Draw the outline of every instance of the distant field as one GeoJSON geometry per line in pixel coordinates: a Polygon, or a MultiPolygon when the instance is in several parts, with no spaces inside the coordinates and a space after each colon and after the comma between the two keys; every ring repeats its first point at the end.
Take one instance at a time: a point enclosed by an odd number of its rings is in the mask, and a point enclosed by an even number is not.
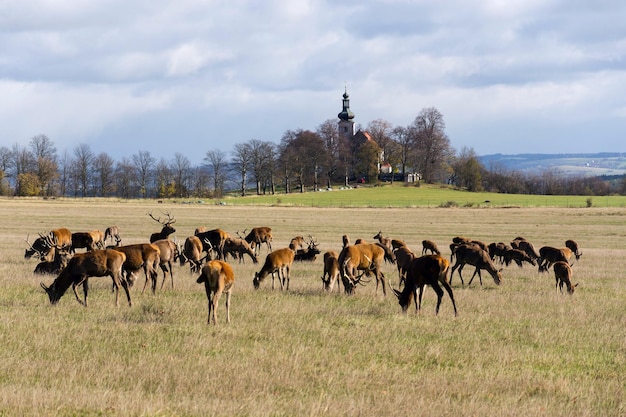
{"type": "MultiPolygon", "coordinates": [[[[587,208],[584,200],[561,208],[553,204],[465,204],[467,193],[447,194],[424,206],[379,208],[375,188],[317,193],[308,196],[346,195],[362,207],[323,207],[322,203],[298,206],[240,205],[236,198],[224,205],[184,201],[44,200],[0,199],[0,286],[0,416],[203,416],[207,415],[286,416],[408,416],[626,416],[626,350],[624,342],[626,274],[620,260],[626,258],[626,209],[621,205],[587,208]],[[419,254],[422,239],[435,240],[447,258],[452,237],[462,235],[482,240],[507,242],[521,234],[538,246],[563,246],[565,239],[577,239],[584,254],[573,266],[576,291],[572,296],[557,293],[553,274],[539,274],[534,267],[503,266],[503,284],[497,287],[486,273],[482,285],[462,286],[456,273],[452,282],[459,313],[455,318],[447,295],[438,316],[433,315],[436,298],[430,287],[425,290],[422,312],[417,316],[413,307],[403,316],[393,293],[375,295],[372,281],[352,296],[325,293],[321,287],[322,261],[294,264],[290,291],[271,290],[269,278],[255,291],[251,279],[261,265],[234,263],[236,279],[231,308],[232,324],[225,324],[224,300],[219,304],[219,326],[206,325],[207,297],[187,267],[174,266],[174,289],[167,283],[154,294],[141,294],[143,275],[132,290],[133,306],[129,308],[123,299],[116,309],[109,278],[90,278],[90,307],[79,306],[70,290],[53,308],[38,283],[50,284],[55,277],[32,274],[36,261],[23,259],[27,235],[31,241],[40,233],[63,225],[76,232],[119,225],[124,244],[142,242],[160,228],[148,215],[169,212],[176,218],[176,237],[180,242],[198,226],[219,227],[232,234],[263,225],[274,228],[274,248],[284,247],[295,235],[314,236],[322,250],[340,250],[342,233],[370,240],[380,230],[386,236],[402,239],[419,254]],[[457,200],[459,207],[440,208],[440,201],[457,200]]],[[[382,267],[392,287],[399,285],[395,264],[382,267]]],[[[438,191],[424,187],[410,190],[417,201],[438,191]]],[[[473,268],[463,269],[466,284],[473,268]]],[[[400,193],[387,201],[401,202],[400,193]]]]}
{"type": "MultiPolygon", "coordinates": [[[[436,207],[447,206],[472,207],[587,207],[589,202],[596,207],[626,207],[626,196],[614,196],[604,197],[580,196],[524,195],[488,193],[477,193],[462,191],[443,186],[434,185],[408,186],[396,183],[379,186],[353,188],[347,189],[340,187],[327,191],[283,194],[239,197],[230,196],[220,200],[224,204],[249,205],[308,206],[317,207],[436,207]]],[[[207,203],[214,202],[208,199],[207,203]]]]}

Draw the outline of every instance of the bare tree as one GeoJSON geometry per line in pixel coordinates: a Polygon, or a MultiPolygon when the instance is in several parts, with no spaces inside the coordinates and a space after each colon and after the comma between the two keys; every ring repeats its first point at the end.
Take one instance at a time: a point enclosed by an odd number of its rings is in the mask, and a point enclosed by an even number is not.
{"type": "Polygon", "coordinates": [[[155,158],[152,157],[149,151],[140,151],[136,154],[132,154],[132,158],[136,171],[142,198],[146,198],[148,193],[150,175],[155,163],[155,158]]]}
{"type": "Polygon", "coordinates": [[[75,186],[75,195],[80,194],[82,198],[88,196],[89,186],[91,182],[91,175],[93,166],[93,162],[95,158],[91,148],[86,144],[79,144],[74,150],[73,171],[73,175],[76,181],[75,186]]]}
{"type": "Polygon", "coordinates": [[[0,147],[0,195],[9,195],[11,190],[10,177],[9,178],[10,173],[11,165],[13,157],[11,151],[8,147],[2,146],[4,147],[0,147]]]}
{"type": "Polygon", "coordinates": [[[208,150],[204,159],[210,169],[213,182],[213,194],[215,198],[219,198],[223,196],[225,179],[226,176],[224,171],[227,166],[226,153],[218,149],[208,150]]]}
{"type": "Polygon", "coordinates": [[[121,161],[117,162],[116,167],[116,172],[115,176],[116,180],[116,188],[119,195],[124,198],[131,198],[136,196],[135,188],[136,180],[136,169],[133,163],[128,158],[124,157],[121,161]]]}
{"type": "Polygon", "coordinates": [[[165,159],[161,158],[156,164],[155,169],[156,193],[157,198],[163,198],[172,196],[174,192],[172,173],[169,165],[165,159]]]}
{"type": "Polygon", "coordinates": [[[38,178],[40,193],[42,196],[52,194],[52,188],[54,179],[57,177],[58,173],[56,149],[53,142],[46,135],[39,135],[32,138],[29,143],[32,152],[35,159],[36,169],[36,174],[38,178]]]}
{"type": "Polygon", "coordinates": [[[114,170],[115,162],[106,152],[102,152],[95,157],[93,165],[94,167],[94,180],[97,192],[100,196],[105,197],[112,195],[115,189],[114,186],[114,170]]]}
{"type": "Polygon", "coordinates": [[[240,188],[242,197],[246,195],[246,189],[248,177],[248,172],[250,171],[253,160],[252,149],[249,143],[238,143],[240,144],[235,144],[232,162],[235,170],[239,173],[241,181],[241,188],[240,188]]]}
{"type": "Polygon", "coordinates": [[[170,165],[175,185],[175,192],[178,197],[188,197],[189,193],[191,176],[191,164],[188,158],[179,152],[176,152],[170,165]]]}
{"type": "Polygon", "coordinates": [[[439,174],[445,169],[444,165],[452,153],[450,142],[445,132],[445,123],[442,114],[433,107],[422,109],[411,126],[416,154],[416,165],[423,177],[428,182],[434,182],[439,174]]]}

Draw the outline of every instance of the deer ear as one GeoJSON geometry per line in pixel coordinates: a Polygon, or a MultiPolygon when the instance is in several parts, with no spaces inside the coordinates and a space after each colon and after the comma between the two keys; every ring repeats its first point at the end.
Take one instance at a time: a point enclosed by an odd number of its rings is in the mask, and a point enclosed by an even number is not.
{"type": "Polygon", "coordinates": [[[573,286],[575,287],[578,287],[579,283],[577,283],[573,286]]]}

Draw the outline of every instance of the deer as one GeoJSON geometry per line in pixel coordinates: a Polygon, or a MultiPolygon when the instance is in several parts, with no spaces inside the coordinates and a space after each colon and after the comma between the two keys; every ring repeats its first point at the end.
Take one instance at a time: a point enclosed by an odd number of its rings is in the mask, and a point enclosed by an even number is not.
{"type": "Polygon", "coordinates": [[[511,248],[521,250],[525,252],[532,259],[539,262],[540,255],[532,244],[532,243],[522,237],[516,237],[511,243],[511,248]]]}
{"type": "Polygon", "coordinates": [[[380,231],[372,238],[378,240],[380,244],[387,247],[391,250],[393,250],[393,248],[391,245],[391,239],[383,236],[382,231],[380,231]]]}
{"type": "Polygon", "coordinates": [[[571,250],[574,255],[576,260],[579,260],[582,255],[582,253],[580,250],[578,243],[576,241],[569,239],[571,240],[566,240],[565,245],[565,246],[571,250]]]}
{"type": "Polygon", "coordinates": [[[349,294],[353,294],[356,286],[360,284],[365,285],[361,282],[364,274],[372,272],[375,276],[376,280],[376,287],[375,294],[377,294],[379,283],[382,284],[383,295],[386,295],[385,277],[381,270],[381,266],[385,256],[385,251],[382,246],[375,244],[362,243],[360,244],[350,245],[344,248],[340,253],[338,260],[340,271],[345,293],[349,294]],[[358,271],[363,271],[361,274],[357,276],[358,271]]]}
{"type": "Polygon", "coordinates": [[[265,243],[269,252],[272,252],[271,242],[273,238],[272,235],[272,231],[271,227],[264,226],[262,227],[256,227],[252,229],[246,236],[245,233],[245,229],[243,233],[245,236],[244,239],[251,245],[254,250],[256,255],[259,256],[260,247],[261,243],[265,243]]]}
{"type": "Polygon", "coordinates": [[[227,322],[230,323],[230,304],[232,288],[235,280],[235,276],[231,265],[221,260],[211,260],[202,268],[200,276],[195,280],[199,284],[204,283],[206,293],[208,301],[208,316],[207,323],[217,325],[217,311],[218,303],[222,293],[226,293],[226,306],[227,322]]]}
{"type": "Polygon", "coordinates": [[[241,238],[228,237],[224,244],[224,256],[229,255],[236,259],[240,262],[244,262],[244,255],[248,255],[252,260],[254,264],[258,263],[258,258],[252,249],[248,242],[241,238]]]}
{"type": "Polygon", "coordinates": [[[552,264],[558,261],[563,261],[568,263],[573,252],[568,248],[559,248],[548,246],[542,246],[539,251],[540,257],[538,263],[539,264],[538,268],[539,272],[546,272],[551,268],[552,264]]]}
{"type": "Polygon", "coordinates": [[[144,287],[142,293],[144,292],[149,280],[151,281],[152,292],[155,293],[158,276],[157,268],[160,262],[160,251],[158,247],[150,243],[140,243],[121,246],[112,248],[111,250],[117,251],[125,254],[125,260],[123,266],[126,275],[126,279],[131,287],[134,282],[134,275],[138,270],[143,269],[145,277],[144,287]]]}
{"type": "Polygon", "coordinates": [[[58,274],[68,263],[72,256],[69,252],[65,250],[61,250],[55,247],[53,247],[50,253],[53,260],[43,260],[37,264],[34,270],[34,274],[58,274]]]}
{"type": "Polygon", "coordinates": [[[197,236],[191,236],[186,238],[183,248],[178,249],[179,254],[178,258],[181,266],[182,266],[189,261],[191,273],[195,273],[200,271],[203,261],[208,258],[210,259],[208,254],[202,258],[203,247],[202,243],[197,236]]]}
{"type": "Polygon", "coordinates": [[[71,235],[71,242],[70,253],[75,253],[76,249],[86,249],[87,251],[91,251],[99,248],[94,236],[91,232],[73,232],[71,235]]]}
{"type": "Polygon", "coordinates": [[[345,233],[342,237],[342,242],[343,246],[341,247],[345,248],[345,247],[350,245],[350,239],[348,235],[346,234],[345,233]]]}
{"type": "MultiPolygon", "coordinates": [[[[151,243],[159,248],[159,266],[163,273],[163,277],[162,284],[160,288],[163,289],[168,273],[169,273],[171,281],[171,285],[172,289],[174,288],[173,273],[172,263],[176,260],[178,252],[178,247],[175,242],[169,239],[161,239],[151,243]]],[[[144,289],[145,291],[145,284],[144,289]]]]}
{"type": "Polygon", "coordinates": [[[562,261],[557,261],[552,264],[556,282],[556,289],[563,293],[563,286],[565,286],[569,295],[573,294],[575,288],[578,284],[573,285],[571,281],[572,275],[572,270],[568,262],[562,261]]]}
{"type": "Polygon", "coordinates": [[[229,236],[229,234],[220,228],[210,230],[198,232],[196,235],[201,241],[203,245],[203,249],[208,254],[210,250],[214,250],[219,260],[224,260],[224,247],[226,240],[229,236]]]}
{"type": "Polygon", "coordinates": [[[406,274],[411,263],[416,257],[415,255],[408,246],[401,246],[394,251],[399,275],[399,286],[405,285],[406,274]]]}
{"type": "MultiPolygon", "coordinates": [[[[321,253],[318,247],[318,243],[315,241],[311,235],[309,235],[309,240],[306,247],[302,249],[295,250],[295,255],[294,260],[299,262],[306,261],[315,261],[317,255],[321,253]]],[[[290,249],[294,250],[290,245],[290,249]]]]}
{"type": "Polygon", "coordinates": [[[482,283],[481,270],[484,269],[488,271],[497,285],[500,285],[502,281],[500,270],[496,269],[487,252],[476,245],[472,244],[462,244],[456,247],[455,252],[456,262],[452,269],[450,277],[450,284],[454,273],[458,267],[459,276],[463,286],[464,282],[461,272],[466,263],[475,266],[474,273],[468,284],[470,286],[477,273],[482,287],[482,283]]]}
{"type": "Polygon", "coordinates": [[[422,247],[423,247],[422,251],[422,255],[428,254],[429,250],[431,254],[440,255],[441,253],[437,246],[437,245],[434,241],[430,240],[423,240],[422,243],[422,247]]]}
{"type": "Polygon", "coordinates": [[[504,252],[504,262],[507,267],[513,261],[520,267],[522,267],[524,262],[530,263],[531,265],[535,266],[536,264],[535,260],[528,255],[524,250],[510,248],[504,252]]]}
{"type": "Polygon", "coordinates": [[[404,314],[406,313],[412,300],[414,300],[417,314],[421,309],[421,304],[424,285],[430,285],[437,295],[438,299],[434,315],[438,315],[442,299],[444,293],[439,284],[441,284],[447,292],[452,302],[455,316],[458,315],[453,293],[452,289],[448,281],[447,275],[449,268],[449,261],[439,255],[426,255],[413,259],[408,269],[404,289],[401,291],[393,289],[404,314]],[[419,296],[416,294],[419,288],[419,296]]]}
{"type": "Polygon", "coordinates": [[[340,276],[340,272],[338,260],[338,255],[336,251],[326,251],[323,255],[324,264],[323,273],[321,279],[323,283],[323,288],[328,291],[332,293],[336,282],[337,284],[337,288],[340,292],[340,287],[338,281],[340,276]]]}
{"type": "Polygon", "coordinates": [[[64,250],[70,250],[72,243],[72,234],[68,228],[59,228],[51,231],[47,234],[39,233],[39,237],[31,245],[28,241],[28,235],[26,240],[29,244],[29,248],[25,250],[25,257],[26,259],[30,258],[36,254],[40,257],[45,256],[50,252],[52,247],[56,246],[64,250]]]}
{"type": "Polygon", "coordinates": [[[488,252],[492,261],[496,261],[496,257],[502,265],[505,261],[505,255],[507,251],[512,248],[506,244],[502,242],[493,242],[488,245],[488,252]]]}
{"type": "Polygon", "coordinates": [[[132,306],[132,303],[127,281],[123,277],[122,270],[126,257],[124,253],[109,249],[105,249],[76,254],[71,258],[68,264],[60,273],[51,285],[47,287],[42,281],[40,284],[47,294],[51,304],[55,305],[65,293],[69,287],[71,285],[78,302],[87,308],[88,288],[88,278],[108,276],[112,277],[115,294],[115,300],[116,306],[119,306],[119,287],[122,286],[125,290],[129,306],[132,306]],[[83,285],[84,301],[79,296],[77,290],[78,285],[83,285]]]}
{"type": "Polygon", "coordinates": [[[285,286],[286,281],[286,290],[289,290],[290,272],[295,256],[295,252],[289,248],[282,248],[269,253],[266,257],[264,264],[259,272],[256,272],[254,276],[253,283],[255,289],[259,288],[260,284],[268,274],[272,274],[272,291],[275,287],[274,282],[276,272],[278,275],[278,280],[281,286],[281,291],[285,286]]]}
{"type": "Polygon", "coordinates": [[[303,236],[297,236],[293,238],[292,238],[290,242],[289,247],[291,249],[295,252],[299,249],[304,249],[308,246],[303,236]]]}
{"type": "Polygon", "coordinates": [[[104,234],[103,241],[106,245],[106,241],[110,238],[111,242],[115,241],[116,242],[115,246],[119,246],[121,243],[121,239],[119,229],[119,227],[115,225],[106,228],[104,234]]]}
{"type": "Polygon", "coordinates": [[[170,213],[162,213],[168,218],[162,221],[159,215],[159,218],[155,218],[151,212],[147,214],[154,220],[159,223],[163,226],[160,232],[153,233],[150,237],[150,243],[155,242],[153,241],[169,238],[167,237],[176,232],[176,229],[172,225],[177,221],[172,217],[171,217],[170,213]]]}

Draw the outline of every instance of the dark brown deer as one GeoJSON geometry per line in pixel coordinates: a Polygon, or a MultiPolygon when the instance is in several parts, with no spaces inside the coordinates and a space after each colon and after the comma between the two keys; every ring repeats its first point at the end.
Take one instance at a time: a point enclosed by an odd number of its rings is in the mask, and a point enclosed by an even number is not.
{"type": "Polygon", "coordinates": [[[235,276],[232,267],[226,262],[219,260],[211,260],[202,268],[201,273],[196,282],[200,284],[204,283],[206,293],[208,301],[208,316],[207,323],[211,325],[211,321],[217,326],[217,311],[218,303],[222,293],[226,293],[226,306],[227,322],[230,323],[230,308],[231,294],[235,279],[235,276]]]}
{"type": "Polygon", "coordinates": [[[511,243],[511,247],[514,249],[518,249],[524,251],[532,259],[539,262],[540,255],[532,244],[532,243],[525,239],[521,237],[516,237],[511,243]]]}
{"type": "Polygon", "coordinates": [[[262,269],[258,272],[256,272],[253,281],[254,289],[259,289],[260,284],[268,274],[272,274],[272,291],[275,287],[274,281],[276,272],[278,275],[278,280],[281,286],[281,290],[283,290],[286,282],[286,290],[289,290],[290,272],[295,256],[295,252],[289,248],[283,248],[271,252],[267,255],[262,269]]]}
{"type": "Polygon", "coordinates": [[[229,236],[228,232],[218,228],[214,229],[200,232],[196,234],[202,243],[204,251],[208,253],[212,250],[214,251],[218,259],[224,260],[224,246],[229,236]]]}
{"type": "Polygon", "coordinates": [[[347,294],[353,294],[356,286],[360,284],[363,285],[362,280],[363,275],[367,273],[374,273],[376,280],[376,287],[375,294],[377,293],[380,282],[382,285],[383,294],[386,295],[386,288],[385,277],[381,270],[381,266],[384,260],[385,255],[385,251],[381,245],[375,244],[362,243],[360,244],[350,245],[344,248],[341,252],[338,259],[342,281],[344,285],[344,289],[347,294]],[[359,275],[357,275],[359,271],[363,272],[359,275]]]}
{"type": "Polygon", "coordinates": [[[519,267],[523,267],[523,262],[526,262],[534,266],[537,264],[534,259],[530,257],[527,253],[519,249],[510,248],[504,252],[504,262],[506,266],[509,266],[511,262],[515,262],[519,267]]]}
{"type": "Polygon", "coordinates": [[[126,279],[131,287],[134,282],[134,276],[137,271],[143,269],[145,277],[144,291],[148,281],[151,281],[152,292],[156,293],[156,286],[158,275],[157,269],[160,261],[160,251],[158,247],[149,243],[143,243],[139,244],[134,244],[115,247],[111,250],[117,251],[125,254],[125,260],[123,266],[126,275],[126,279]]]}
{"type": "Polygon", "coordinates": [[[34,270],[34,274],[58,274],[69,262],[72,256],[68,251],[58,249],[54,246],[49,255],[51,255],[52,260],[43,260],[39,263],[37,265],[34,270]]]}
{"type": "Polygon", "coordinates": [[[576,260],[579,260],[582,255],[582,253],[580,250],[578,243],[575,241],[570,239],[565,242],[565,246],[571,250],[574,255],[576,260]]]}
{"type": "Polygon", "coordinates": [[[559,248],[548,246],[542,246],[539,251],[540,257],[538,263],[539,264],[538,268],[539,272],[547,272],[551,268],[552,264],[556,262],[561,261],[569,263],[572,252],[569,248],[559,248]]]}
{"type": "Polygon", "coordinates": [[[429,250],[431,254],[440,255],[441,253],[437,246],[437,245],[434,241],[430,240],[423,240],[422,243],[422,247],[423,247],[422,251],[422,255],[428,254],[429,250]]]}
{"type": "Polygon", "coordinates": [[[41,283],[41,287],[45,290],[48,295],[51,304],[56,304],[71,285],[78,302],[86,307],[88,294],[88,278],[108,276],[112,278],[115,291],[115,303],[119,306],[119,287],[122,286],[126,293],[129,306],[133,305],[132,304],[127,282],[122,275],[122,270],[124,262],[126,258],[124,253],[109,249],[105,249],[76,254],[71,258],[68,264],[49,287],[41,283]],[[84,300],[81,300],[76,289],[78,285],[83,285],[84,300]]]}
{"type": "Polygon", "coordinates": [[[463,268],[467,263],[475,267],[474,273],[468,284],[470,286],[477,273],[482,287],[482,283],[481,270],[483,269],[488,271],[497,285],[501,285],[502,277],[500,271],[494,265],[487,251],[484,250],[474,244],[462,244],[455,248],[455,254],[456,262],[452,269],[450,277],[450,284],[454,273],[458,267],[459,276],[463,285],[465,284],[461,274],[463,268]]]}
{"type": "MultiPolygon", "coordinates": [[[[318,243],[314,240],[312,236],[309,235],[309,240],[305,247],[305,248],[295,250],[294,260],[299,262],[308,261],[312,262],[316,260],[316,256],[321,253],[318,247],[318,243]]],[[[290,249],[294,250],[291,246],[290,244],[290,249]]]]}
{"type": "Polygon", "coordinates": [[[498,260],[501,265],[505,262],[505,255],[507,250],[512,249],[508,245],[502,242],[493,242],[488,245],[488,250],[490,257],[494,262],[498,260]]]}
{"type": "Polygon", "coordinates": [[[99,248],[96,241],[94,239],[94,235],[90,232],[75,232],[71,234],[71,238],[72,244],[71,243],[70,253],[75,253],[75,249],[86,249],[87,251],[91,251],[99,248]]]}
{"type": "Polygon", "coordinates": [[[571,280],[572,278],[572,270],[568,262],[561,261],[557,261],[553,263],[553,269],[555,276],[557,292],[559,289],[562,294],[563,292],[563,286],[565,286],[569,295],[573,294],[575,288],[578,284],[573,285],[571,280]]]}
{"type": "Polygon", "coordinates": [[[170,213],[162,213],[168,218],[162,221],[159,215],[159,219],[154,217],[151,212],[147,214],[151,217],[151,218],[159,223],[163,226],[160,232],[153,233],[150,237],[150,243],[151,243],[157,240],[165,239],[169,236],[176,232],[176,230],[172,225],[177,221],[172,217],[171,217],[170,213]]]}
{"type": "Polygon", "coordinates": [[[437,295],[438,299],[435,311],[436,315],[438,314],[444,293],[439,284],[443,286],[447,292],[453,304],[455,317],[458,314],[452,289],[448,281],[447,275],[449,267],[449,261],[438,255],[426,255],[415,259],[411,263],[407,272],[406,282],[403,291],[393,290],[404,313],[406,312],[412,300],[414,300],[417,313],[421,310],[421,304],[424,285],[430,285],[437,295]],[[416,294],[419,288],[419,296],[416,294]]]}
{"type": "MultiPolygon", "coordinates": [[[[253,248],[257,256],[259,255],[260,247],[261,243],[265,243],[269,252],[272,252],[271,241],[273,240],[271,227],[262,226],[264,227],[256,227],[251,230],[244,238],[253,248]]],[[[243,233],[245,235],[245,229],[243,233]]]]}

